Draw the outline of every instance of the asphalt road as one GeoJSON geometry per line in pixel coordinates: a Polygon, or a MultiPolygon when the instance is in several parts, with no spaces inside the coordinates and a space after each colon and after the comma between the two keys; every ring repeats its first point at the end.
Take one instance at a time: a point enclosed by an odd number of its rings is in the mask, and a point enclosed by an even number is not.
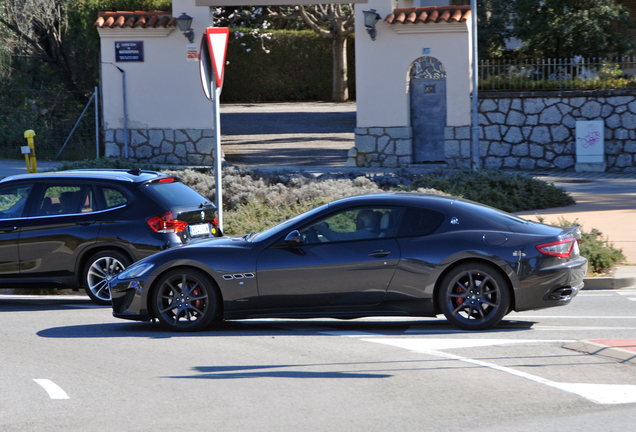
{"type": "Polygon", "coordinates": [[[0,297],[0,330],[3,339],[0,354],[0,431],[131,431],[215,430],[224,431],[496,431],[630,431],[636,421],[636,363],[583,354],[563,347],[573,340],[607,338],[632,338],[636,329],[636,290],[584,291],[568,307],[509,315],[499,328],[484,332],[463,332],[448,325],[444,319],[366,319],[346,321],[328,320],[259,320],[228,322],[216,329],[196,334],[165,333],[157,324],[120,321],[112,318],[109,309],[94,306],[82,297],[0,297]]]}
{"type": "Polygon", "coordinates": [[[356,103],[338,103],[322,102],[315,103],[225,104],[221,105],[221,145],[227,162],[238,165],[257,166],[295,165],[299,166],[343,166],[347,159],[347,151],[355,145],[354,132],[356,125],[356,103]]]}

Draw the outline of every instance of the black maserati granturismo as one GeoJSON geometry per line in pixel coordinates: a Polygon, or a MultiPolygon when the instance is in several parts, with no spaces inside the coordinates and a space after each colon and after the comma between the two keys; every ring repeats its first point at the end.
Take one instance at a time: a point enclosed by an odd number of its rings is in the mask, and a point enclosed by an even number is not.
{"type": "Polygon", "coordinates": [[[177,331],[199,331],[220,320],[259,318],[334,318],[349,319],[370,316],[403,316],[432,317],[442,313],[455,326],[468,330],[481,330],[497,325],[507,313],[566,305],[582,289],[588,261],[579,254],[580,227],[562,228],[531,222],[493,208],[450,196],[403,193],[386,193],[345,198],[314,209],[262,232],[198,241],[157,253],[129,267],[110,282],[114,317],[146,321],[156,319],[166,328],[177,331]]]}

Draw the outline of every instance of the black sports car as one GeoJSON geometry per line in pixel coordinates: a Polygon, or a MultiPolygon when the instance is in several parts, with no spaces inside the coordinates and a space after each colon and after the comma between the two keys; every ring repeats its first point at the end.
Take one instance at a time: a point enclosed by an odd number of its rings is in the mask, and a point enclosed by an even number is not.
{"type": "Polygon", "coordinates": [[[0,180],[0,288],[83,288],[93,301],[99,304],[111,305],[107,281],[133,262],[157,252],[196,239],[222,235],[218,228],[216,207],[205,198],[175,177],[156,172],[135,170],[75,170],[13,176],[0,180]]]}
{"type": "Polygon", "coordinates": [[[578,240],[581,234],[577,227],[566,229],[530,222],[490,207],[452,197],[433,195],[391,193],[345,198],[309,211],[263,232],[196,242],[161,252],[139,262],[118,275],[111,283],[114,317],[146,321],[155,318],[169,330],[190,331],[204,329],[216,319],[239,319],[268,317],[295,318],[329,317],[347,319],[368,316],[434,316],[443,313],[450,322],[463,329],[476,330],[489,328],[499,323],[508,312],[546,308],[568,304],[583,286],[588,261],[579,255],[578,240]]]}

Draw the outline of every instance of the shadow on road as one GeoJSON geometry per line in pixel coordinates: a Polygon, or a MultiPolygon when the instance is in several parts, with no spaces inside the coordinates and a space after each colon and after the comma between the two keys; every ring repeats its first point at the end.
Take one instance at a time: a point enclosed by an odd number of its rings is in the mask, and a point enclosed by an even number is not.
{"type": "Polygon", "coordinates": [[[504,321],[494,329],[478,332],[460,330],[450,324],[444,319],[419,319],[394,321],[390,319],[369,321],[361,320],[340,321],[336,320],[259,320],[225,321],[205,331],[190,333],[180,333],[167,331],[157,323],[139,322],[129,322],[113,319],[113,323],[105,323],[75,326],[65,326],[46,329],[37,333],[39,337],[52,338],[120,338],[135,337],[156,338],[205,337],[300,336],[363,336],[440,335],[456,334],[477,335],[492,333],[513,332],[530,330],[535,323],[531,321],[504,321]]]}

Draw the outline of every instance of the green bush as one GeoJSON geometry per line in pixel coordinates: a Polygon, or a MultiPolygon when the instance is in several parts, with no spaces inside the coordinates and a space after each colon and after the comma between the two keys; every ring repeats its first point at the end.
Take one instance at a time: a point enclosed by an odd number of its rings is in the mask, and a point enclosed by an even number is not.
{"type": "Polygon", "coordinates": [[[159,166],[150,164],[141,164],[137,162],[133,162],[129,161],[124,158],[113,159],[105,157],[74,162],[63,162],[58,169],[59,171],[77,169],[131,169],[138,168],[144,170],[149,170],[158,171],[162,169],[159,166]]]}
{"type": "Polygon", "coordinates": [[[410,190],[416,190],[420,188],[430,188],[439,190],[449,194],[491,206],[509,212],[515,212],[566,206],[574,204],[574,200],[563,190],[552,185],[523,174],[500,171],[481,171],[477,173],[462,171],[449,172],[445,171],[424,176],[416,180],[405,189],[410,190]]]}
{"type": "MultiPolygon", "coordinates": [[[[608,239],[603,237],[602,233],[593,227],[590,232],[585,232],[581,227],[580,255],[588,259],[588,275],[595,275],[604,274],[613,269],[616,265],[625,261],[625,257],[621,249],[616,249],[608,239]]],[[[569,227],[579,225],[578,221],[570,222],[561,217],[555,225],[562,227],[569,227]]]]}

